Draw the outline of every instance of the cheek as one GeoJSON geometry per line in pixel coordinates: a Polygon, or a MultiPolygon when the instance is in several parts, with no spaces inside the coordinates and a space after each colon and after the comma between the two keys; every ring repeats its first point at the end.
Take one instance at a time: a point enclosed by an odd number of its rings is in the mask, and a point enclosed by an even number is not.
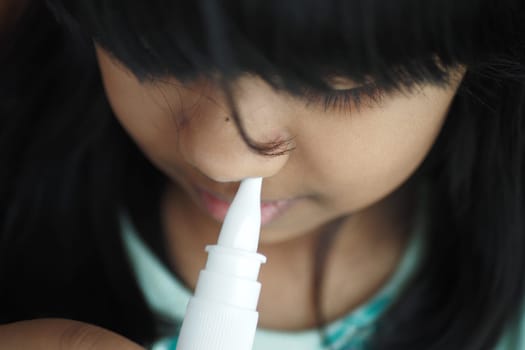
{"type": "Polygon", "coordinates": [[[98,50],[99,63],[105,91],[113,111],[122,126],[136,143],[151,162],[164,172],[170,174],[175,174],[174,161],[181,158],[180,145],[180,131],[185,123],[185,109],[189,112],[195,112],[193,106],[197,104],[198,96],[183,90],[171,88],[143,86],[133,75],[110,60],[109,56],[102,51],[98,50]]]}
{"type": "Polygon", "coordinates": [[[106,83],[107,95],[115,115],[123,127],[150,161],[161,169],[165,170],[166,161],[175,157],[178,149],[177,145],[178,133],[177,123],[149,96],[140,91],[123,87],[110,83],[106,83]]]}
{"type": "Polygon", "coordinates": [[[110,104],[115,115],[121,124],[135,141],[143,148],[152,148],[164,134],[171,134],[171,128],[176,125],[166,117],[166,110],[159,101],[160,96],[156,96],[142,87],[133,75],[121,68],[111,61],[107,55],[100,51],[98,51],[99,62],[104,88],[110,104]]]}
{"type": "Polygon", "coordinates": [[[392,98],[381,107],[364,110],[357,114],[328,118],[304,131],[311,139],[302,146],[308,148],[304,153],[310,172],[327,197],[334,200],[335,205],[344,205],[364,207],[388,195],[411,176],[428,153],[441,129],[454,92],[435,88],[426,88],[422,93],[409,98],[403,97],[392,98]]]}

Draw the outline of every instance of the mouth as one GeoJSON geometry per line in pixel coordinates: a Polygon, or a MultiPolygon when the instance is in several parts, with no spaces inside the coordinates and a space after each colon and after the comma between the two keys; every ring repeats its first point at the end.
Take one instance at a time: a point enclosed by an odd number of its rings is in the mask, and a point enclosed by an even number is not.
{"type": "MultiPolygon", "coordinates": [[[[203,207],[212,217],[221,222],[224,220],[232,200],[229,200],[222,198],[215,194],[198,187],[197,191],[203,207]]],[[[261,225],[266,225],[275,220],[286,212],[296,201],[295,199],[286,199],[288,200],[261,201],[261,225]]]]}

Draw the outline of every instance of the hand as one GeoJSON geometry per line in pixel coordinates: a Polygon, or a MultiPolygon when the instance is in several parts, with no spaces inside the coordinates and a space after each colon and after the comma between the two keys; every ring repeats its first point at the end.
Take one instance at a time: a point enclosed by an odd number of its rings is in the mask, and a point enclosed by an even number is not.
{"type": "Polygon", "coordinates": [[[27,350],[97,350],[143,350],[145,349],[120,335],[100,327],[77,321],[62,319],[38,319],[36,320],[23,321],[2,325],[0,327],[0,349],[27,350]]]}

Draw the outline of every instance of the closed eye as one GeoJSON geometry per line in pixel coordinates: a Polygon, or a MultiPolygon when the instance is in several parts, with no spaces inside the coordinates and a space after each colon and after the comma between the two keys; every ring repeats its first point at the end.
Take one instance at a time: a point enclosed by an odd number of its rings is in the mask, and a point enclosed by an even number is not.
{"type": "Polygon", "coordinates": [[[315,91],[304,87],[301,92],[300,98],[306,102],[307,107],[319,106],[326,112],[332,111],[343,112],[348,112],[359,109],[364,106],[368,107],[372,107],[380,104],[386,95],[386,91],[375,83],[370,83],[347,89],[336,89],[325,92],[315,91]]]}

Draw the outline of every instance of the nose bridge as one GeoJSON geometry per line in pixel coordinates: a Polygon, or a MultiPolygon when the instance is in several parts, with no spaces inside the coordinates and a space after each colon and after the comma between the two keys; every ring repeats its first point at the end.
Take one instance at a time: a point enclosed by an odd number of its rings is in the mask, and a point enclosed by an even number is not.
{"type": "MultiPolygon", "coordinates": [[[[206,176],[216,181],[223,182],[238,181],[247,177],[269,177],[277,174],[286,163],[289,157],[287,153],[279,155],[263,155],[250,148],[241,137],[239,127],[231,116],[224,113],[229,110],[220,106],[221,100],[219,104],[209,104],[199,107],[200,113],[196,118],[190,118],[191,122],[184,127],[180,134],[180,145],[182,153],[188,163],[206,176]]],[[[271,104],[270,96],[252,89],[249,93],[243,93],[236,97],[236,105],[239,117],[242,121],[242,128],[247,136],[256,143],[270,143],[287,139],[290,137],[283,119],[278,117],[279,109],[276,104],[271,104]]]]}

